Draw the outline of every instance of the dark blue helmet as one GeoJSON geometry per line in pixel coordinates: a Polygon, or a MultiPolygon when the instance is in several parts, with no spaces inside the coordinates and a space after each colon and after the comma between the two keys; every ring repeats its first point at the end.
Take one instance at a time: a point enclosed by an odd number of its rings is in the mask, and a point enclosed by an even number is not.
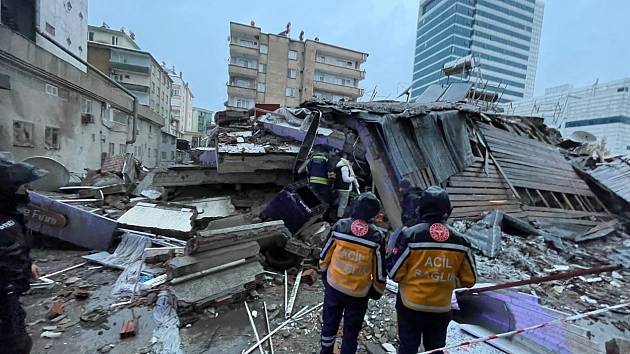
{"type": "Polygon", "coordinates": [[[367,221],[372,219],[379,213],[381,206],[379,199],[374,194],[370,192],[361,193],[354,202],[353,209],[351,213],[351,218],[367,221]]]}
{"type": "Polygon", "coordinates": [[[452,208],[448,194],[444,189],[438,186],[431,186],[425,189],[419,199],[417,199],[416,214],[421,222],[445,222],[451,214],[452,208]]]}
{"type": "Polygon", "coordinates": [[[14,162],[6,159],[0,158],[0,191],[9,194],[14,193],[18,190],[20,186],[34,181],[42,177],[48,173],[47,171],[22,162],[14,162]]]}

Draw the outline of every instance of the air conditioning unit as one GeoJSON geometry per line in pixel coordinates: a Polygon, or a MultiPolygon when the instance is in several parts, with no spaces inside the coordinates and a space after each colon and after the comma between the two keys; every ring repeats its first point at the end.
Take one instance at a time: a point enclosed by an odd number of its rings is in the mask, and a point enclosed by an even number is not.
{"type": "Polygon", "coordinates": [[[88,113],[85,113],[81,115],[81,123],[85,125],[86,124],[93,124],[94,122],[94,118],[92,114],[88,113]]]}

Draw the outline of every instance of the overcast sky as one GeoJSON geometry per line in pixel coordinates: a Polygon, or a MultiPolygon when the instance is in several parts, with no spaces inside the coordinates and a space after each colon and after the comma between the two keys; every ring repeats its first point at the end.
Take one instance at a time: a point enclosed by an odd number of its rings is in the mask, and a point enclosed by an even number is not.
{"type": "MultiPolygon", "coordinates": [[[[376,88],[378,99],[393,99],[410,84],[411,78],[419,0],[329,0],[309,1],[267,0],[212,1],[202,0],[89,0],[89,24],[100,26],[104,20],[111,28],[124,27],[135,32],[137,41],[142,49],[151,52],[158,61],[174,65],[190,83],[194,96],[194,105],[214,110],[221,110],[226,99],[227,63],[229,56],[227,41],[230,21],[248,23],[253,20],[265,32],[277,33],[283,30],[287,22],[292,22],[291,37],[297,38],[301,30],[305,30],[305,38],[319,37],[321,41],[370,53],[365,67],[368,76],[360,84],[366,91],[366,96],[376,88]]],[[[630,0],[546,0],[535,92],[541,95],[546,88],[567,83],[578,85],[593,84],[598,77],[601,82],[630,76],[630,21],[626,18],[630,12],[630,0]]]]}

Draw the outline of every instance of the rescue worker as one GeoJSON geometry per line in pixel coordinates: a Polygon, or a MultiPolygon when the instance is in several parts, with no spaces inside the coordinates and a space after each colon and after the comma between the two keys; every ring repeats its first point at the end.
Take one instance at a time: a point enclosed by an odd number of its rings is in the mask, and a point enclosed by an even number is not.
{"type": "Polygon", "coordinates": [[[447,327],[451,319],[451,301],[453,290],[457,287],[472,287],[476,281],[475,261],[469,244],[466,240],[451,233],[445,224],[452,210],[448,194],[440,187],[433,186],[426,189],[417,201],[416,210],[418,224],[402,230],[391,252],[392,261],[388,260],[389,277],[399,284],[396,307],[398,320],[399,342],[399,354],[417,353],[419,345],[423,343],[425,351],[445,347],[447,327]]]}
{"type": "Polygon", "coordinates": [[[39,268],[33,264],[29,255],[30,246],[25,234],[23,218],[17,211],[18,207],[27,203],[28,199],[23,185],[29,183],[45,175],[45,171],[24,163],[16,163],[0,158],[0,317],[0,338],[6,353],[17,354],[30,353],[32,342],[25,328],[25,313],[18,299],[29,287],[31,274],[35,277],[39,276],[39,268]]]}
{"type": "Polygon", "coordinates": [[[382,296],[385,287],[386,277],[384,262],[384,234],[376,228],[372,222],[380,209],[380,202],[373,193],[363,193],[355,200],[354,207],[351,213],[351,218],[341,219],[334,225],[320,255],[320,266],[325,287],[325,295],[323,309],[323,322],[321,336],[321,354],[328,354],[333,353],[333,348],[339,326],[343,315],[344,322],[341,354],[355,354],[358,345],[357,340],[360,331],[370,298],[377,300],[382,296]]]}
{"type": "Polygon", "coordinates": [[[347,154],[343,154],[335,168],[335,174],[334,187],[337,193],[338,199],[337,217],[342,218],[348,205],[351,191],[353,187],[359,192],[359,185],[353,170],[347,154]]]}
{"type": "Polygon", "coordinates": [[[325,202],[330,204],[331,200],[331,189],[329,183],[329,161],[327,155],[321,152],[315,152],[305,165],[297,171],[301,174],[305,169],[308,174],[309,188],[325,202]]]}

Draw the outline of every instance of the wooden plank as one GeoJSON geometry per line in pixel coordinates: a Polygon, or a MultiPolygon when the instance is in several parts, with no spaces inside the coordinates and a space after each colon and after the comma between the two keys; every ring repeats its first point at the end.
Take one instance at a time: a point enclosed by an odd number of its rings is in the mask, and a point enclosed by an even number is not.
{"type": "Polygon", "coordinates": [[[567,197],[565,193],[561,193],[562,196],[564,200],[572,210],[576,210],[576,209],[570,201],[568,197],[567,197]]]}
{"type": "Polygon", "coordinates": [[[588,196],[593,196],[593,193],[589,190],[580,189],[555,185],[547,184],[543,182],[534,181],[514,180],[514,185],[518,187],[534,189],[538,190],[553,191],[563,193],[576,194],[588,196]]]}
{"type": "MultiPolygon", "coordinates": [[[[523,209],[527,212],[529,216],[542,217],[551,218],[574,219],[586,218],[591,216],[581,215],[574,215],[565,213],[566,210],[562,209],[558,212],[553,212],[531,211],[523,209]]],[[[605,219],[609,219],[611,216],[606,215],[602,216],[593,216],[594,218],[605,219]]]]}
{"type": "Polygon", "coordinates": [[[528,216],[528,218],[532,221],[539,221],[551,223],[560,223],[573,224],[589,226],[595,226],[601,223],[601,221],[594,221],[577,219],[573,219],[551,218],[553,219],[545,218],[528,216]]]}
{"type": "Polygon", "coordinates": [[[560,208],[565,209],[565,206],[559,201],[554,192],[549,192],[551,195],[553,199],[560,208]]]}
{"type": "Polygon", "coordinates": [[[477,211],[485,211],[498,209],[501,210],[513,210],[522,211],[520,205],[495,205],[481,205],[469,207],[459,207],[453,209],[453,213],[461,213],[477,211]]]}
{"type": "Polygon", "coordinates": [[[468,194],[491,195],[510,195],[508,189],[486,188],[471,188],[451,187],[447,187],[446,191],[450,194],[468,194]]]}
{"type": "Polygon", "coordinates": [[[552,166],[548,164],[535,163],[524,159],[502,157],[498,159],[503,164],[509,164],[516,168],[525,169],[526,167],[530,167],[530,170],[535,170],[539,169],[550,170],[551,172],[555,172],[559,171],[564,172],[571,173],[571,176],[575,176],[578,178],[574,171],[566,165],[561,163],[557,165],[552,166]]]}
{"type": "Polygon", "coordinates": [[[543,202],[547,207],[548,208],[550,208],[550,206],[548,202],[546,200],[541,192],[537,189],[535,189],[535,191],[539,197],[540,197],[543,202]]]}
{"type": "Polygon", "coordinates": [[[493,177],[483,176],[467,176],[455,175],[450,177],[448,181],[469,182],[495,182],[493,183],[499,182],[504,183],[501,177],[499,176],[493,177]]]}
{"type": "Polygon", "coordinates": [[[523,209],[530,211],[541,211],[545,212],[550,211],[558,211],[567,214],[586,216],[609,216],[609,213],[599,212],[582,211],[576,210],[570,210],[550,208],[532,206],[526,205],[523,209]]]}
{"type": "Polygon", "coordinates": [[[508,177],[504,171],[502,169],[500,165],[494,157],[492,153],[488,152],[488,155],[492,161],[493,161],[497,168],[500,174],[508,185],[514,196],[518,199],[520,199],[520,197],[514,186],[510,181],[508,177]]]}
{"type": "Polygon", "coordinates": [[[450,201],[478,201],[487,200],[500,201],[504,200],[517,201],[513,196],[509,194],[501,195],[486,195],[464,194],[449,194],[450,201]]]}
{"type": "Polygon", "coordinates": [[[503,206],[508,205],[520,205],[519,201],[513,200],[477,200],[465,201],[459,200],[453,201],[452,199],[451,204],[454,208],[457,207],[475,206],[480,205],[499,205],[503,206]]]}
{"type": "Polygon", "coordinates": [[[454,187],[469,187],[492,188],[509,188],[504,182],[490,179],[486,180],[478,180],[474,182],[468,181],[463,181],[456,179],[448,181],[448,185],[454,187]]]}

